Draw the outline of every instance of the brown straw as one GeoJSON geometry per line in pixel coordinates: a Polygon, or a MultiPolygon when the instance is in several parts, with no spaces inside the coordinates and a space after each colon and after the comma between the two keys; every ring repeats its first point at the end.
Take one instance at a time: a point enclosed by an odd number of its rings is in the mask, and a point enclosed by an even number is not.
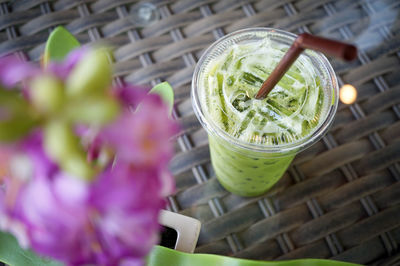
{"type": "Polygon", "coordinates": [[[310,49],[318,51],[328,55],[340,58],[345,60],[350,61],[356,58],[357,54],[357,49],[355,46],[341,42],[320,37],[315,36],[307,33],[301,33],[296,39],[292,45],[271,74],[265,82],[262,85],[255,98],[257,99],[261,99],[265,98],[268,94],[276,85],[299,56],[305,49],[310,49]]]}

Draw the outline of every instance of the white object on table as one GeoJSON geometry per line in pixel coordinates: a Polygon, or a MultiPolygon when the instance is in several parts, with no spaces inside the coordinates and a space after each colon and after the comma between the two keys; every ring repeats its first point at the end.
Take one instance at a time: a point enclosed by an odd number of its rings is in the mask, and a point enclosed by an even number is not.
{"type": "Polygon", "coordinates": [[[200,231],[201,226],[201,222],[196,219],[176,213],[170,211],[162,210],[159,217],[159,222],[161,225],[169,227],[176,230],[178,235],[175,247],[175,251],[176,250],[189,253],[193,253],[197,243],[200,231]]]}

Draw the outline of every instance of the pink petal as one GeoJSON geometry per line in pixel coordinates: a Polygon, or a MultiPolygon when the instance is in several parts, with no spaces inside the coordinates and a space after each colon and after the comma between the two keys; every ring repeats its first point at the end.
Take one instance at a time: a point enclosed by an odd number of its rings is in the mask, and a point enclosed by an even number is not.
{"type": "Polygon", "coordinates": [[[88,48],[86,47],[83,47],[75,49],[68,54],[64,61],[58,62],[50,62],[48,66],[47,70],[61,79],[64,80],[66,79],[72,70],[75,66],[82,58],[88,50],[88,48]]]}
{"type": "Polygon", "coordinates": [[[13,56],[7,56],[0,59],[0,83],[9,88],[11,88],[17,84],[17,83],[32,77],[40,72],[40,70],[34,66],[29,63],[21,61],[17,57],[13,56]]]}

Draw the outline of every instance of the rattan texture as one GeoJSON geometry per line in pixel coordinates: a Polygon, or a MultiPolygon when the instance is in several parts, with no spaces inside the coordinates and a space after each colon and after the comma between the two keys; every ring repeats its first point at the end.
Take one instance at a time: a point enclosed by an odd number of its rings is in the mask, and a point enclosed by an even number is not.
{"type": "Polygon", "coordinates": [[[170,210],[198,218],[203,223],[196,252],[211,253],[261,260],[279,260],[311,257],[324,258],[376,265],[400,265],[400,76],[400,22],[400,2],[396,0],[321,0],[285,0],[245,1],[235,0],[217,1],[207,0],[149,1],[158,7],[160,19],[151,25],[140,27],[131,19],[131,11],[136,1],[122,0],[79,1],[69,0],[50,1],[38,0],[0,1],[0,55],[14,53],[24,60],[39,61],[48,35],[55,26],[63,25],[83,43],[102,42],[115,48],[115,76],[117,81],[126,81],[134,84],[153,85],[161,81],[168,81],[174,88],[176,99],[173,115],[182,124],[182,131],[176,142],[176,154],[170,165],[177,182],[176,194],[168,198],[170,210]],[[350,83],[357,87],[359,95],[354,105],[340,105],[333,127],[322,140],[298,156],[278,184],[265,195],[257,198],[242,198],[226,192],[218,183],[210,163],[207,135],[194,115],[190,99],[190,89],[193,70],[202,52],[215,40],[232,31],[253,26],[274,27],[297,33],[306,31],[318,35],[355,43],[360,50],[358,59],[350,64],[331,60],[341,85],[350,83]]]}

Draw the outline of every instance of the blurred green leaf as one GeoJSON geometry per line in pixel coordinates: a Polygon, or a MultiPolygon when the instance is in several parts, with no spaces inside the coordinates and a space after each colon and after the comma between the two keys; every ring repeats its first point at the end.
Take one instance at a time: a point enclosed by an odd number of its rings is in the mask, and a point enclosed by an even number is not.
{"type": "Polygon", "coordinates": [[[29,133],[32,127],[35,126],[37,121],[35,120],[34,115],[29,108],[27,103],[19,92],[15,91],[7,90],[0,88],[0,142],[7,142],[16,140],[24,136],[29,133]]]}
{"type": "Polygon", "coordinates": [[[11,266],[62,266],[63,264],[57,261],[41,257],[29,250],[22,249],[19,245],[16,239],[11,234],[0,231],[0,261],[7,264],[11,266]]]}
{"type": "Polygon", "coordinates": [[[59,26],[53,30],[50,35],[46,43],[44,54],[44,66],[46,66],[49,61],[59,61],[63,60],[68,53],[74,49],[80,46],[79,41],[67,30],[63,26],[59,26]]]}
{"type": "Polygon", "coordinates": [[[44,147],[46,152],[53,160],[61,165],[64,170],[79,178],[86,180],[90,180],[95,173],[86,160],[86,155],[84,150],[79,141],[79,138],[74,133],[72,125],[61,119],[56,119],[47,123],[44,128],[44,147]]]}
{"type": "Polygon", "coordinates": [[[65,108],[66,118],[74,123],[83,123],[93,125],[103,125],[111,121],[118,115],[120,106],[118,102],[115,99],[106,97],[89,97],[91,98],[82,97],[70,102],[70,104],[65,108]]]}
{"type": "Polygon", "coordinates": [[[42,75],[33,79],[30,85],[30,99],[35,108],[48,115],[50,115],[58,112],[62,107],[64,99],[64,92],[63,83],[59,79],[54,76],[50,75],[42,75]]]}
{"type": "Polygon", "coordinates": [[[282,261],[260,261],[236,258],[211,254],[194,254],[186,253],[160,246],[154,246],[147,258],[147,266],[169,265],[180,266],[184,266],[188,265],[193,266],[202,266],[206,265],[211,266],[262,266],[355,266],[359,264],[350,263],[332,260],[318,259],[301,259],[282,261]]]}
{"type": "Polygon", "coordinates": [[[150,93],[159,94],[164,101],[168,106],[169,110],[170,115],[171,114],[174,102],[174,93],[173,89],[169,83],[167,82],[162,82],[153,87],[150,93]]]}
{"type": "Polygon", "coordinates": [[[102,95],[111,86],[112,78],[112,70],[111,65],[112,57],[110,51],[104,48],[88,51],[72,70],[66,81],[66,92],[68,96],[76,98],[77,97],[82,97],[96,95],[102,95]]]}

